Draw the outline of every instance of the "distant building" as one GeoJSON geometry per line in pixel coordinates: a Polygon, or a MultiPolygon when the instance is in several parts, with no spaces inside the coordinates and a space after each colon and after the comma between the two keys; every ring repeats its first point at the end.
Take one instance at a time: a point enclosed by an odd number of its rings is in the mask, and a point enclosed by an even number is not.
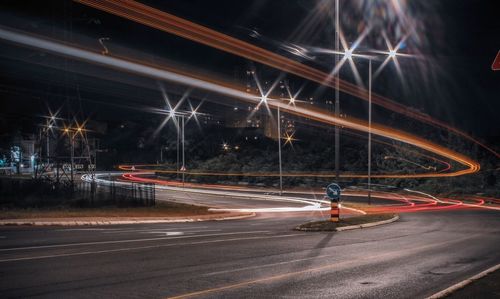
{"type": "MultiPolygon", "coordinates": [[[[265,104],[258,105],[254,104],[248,104],[244,106],[236,105],[233,109],[233,113],[227,113],[225,123],[226,127],[239,128],[255,128],[262,129],[263,134],[267,137],[277,140],[278,138],[277,120],[276,119],[277,115],[274,110],[270,116],[265,104]]],[[[274,79],[270,80],[266,75],[259,72],[249,65],[247,69],[243,72],[235,72],[235,80],[245,83],[245,91],[250,94],[259,95],[261,91],[260,90],[256,80],[258,79],[264,93],[268,91],[275,82],[274,79]]],[[[272,96],[278,98],[285,100],[289,98],[287,87],[290,83],[286,80],[280,80],[274,88],[272,96]]],[[[281,117],[281,132],[282,136],[295,130],[295,121],[287,118],[282,112],[281,117]]]]}

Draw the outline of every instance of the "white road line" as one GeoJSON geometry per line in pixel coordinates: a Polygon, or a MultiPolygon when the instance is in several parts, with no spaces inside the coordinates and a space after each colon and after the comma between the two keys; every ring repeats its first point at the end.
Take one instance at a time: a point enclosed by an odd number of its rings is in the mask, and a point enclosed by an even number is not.
{"type": "Polygon", "coordinates": [[[0,249],[0,252],[4,252],[22,250],[40,249],[51,248],[57,248],[77,246],[95,245],[112,244],[130,243],[137,242],[142,242],[155,241],[176,239],[191,238],[202,237],[223,236],[228,235],[247,234],[268,233],[271,231],[248,231],[246,232],[240,232],[224,233],[214,234],[194,235],[178,237],[166,237],[156,238],[134,239],[125,240],[105,241],[88,242],[78,243],[62,244],[52,245],[48,245],[34,246],[24,247],[8,248],[0,249]]]}
{"type": "Polygon", "coordinates": [[[182,232],[168,231],[165,231],[161,232],[143,232],[143,234],[149,233],[150,234],[159,234],[167,236],[177,236],[184,235],[184,233],[182,232]]]}
{"type": "MultiPolygon", "coordinates": [[[[130,232],[142,230],[147,230],[144,228],[128,228],[130,229],[122,228],[68,228],[64,229],[57,229],[53,231],[100,231],[103,233],[111,233],[126,232],[130,232]]],[[[192,227],[178,227],[152,228],[148,230],[161,230],[159,229],[168,230],[179,230],[192,229],[209,228],[206,226],[196,226],[192,227]]]]}
{"type": "Polygon", "coordinates": [[[61,232],[79,231],[103,231],[116,230],[120,230],[118,229],[100,228],[73,228],[71,229],[57,229],[53,231],[57,231],[61,232]]]}
{"type": "Polygon", "coordinates": [[[338,256],[338,254],[331,254],[329,255],[321,255],[313,257],[305,258],[298,259],[280,262],[267,264],[263,265],[246,267],[243,267],[235,269],[220,271],[212,272],[201,275],[203,276],[210,276],[235,272],[250,270],[263,268],[268,267],[272,267],[274,266],[287,264],[294,263],[322,258],[338,256]]]}
{"type": "Polygon", "coordinates": [[[188,234],[206,232],[211,232],[222,231],[219,229],[215,230],[209,230],[191,231],[181,231],[181,230],[174,232],[176,231],[165,231],[167,230],[161,231],[148,231],[140,232],[140,234],[161,234],[172,235],[172,233],[177,233],[188,234]]]}
{"type": "Polygon", "coordinates": [[[196,229],[205,228],[209,228],[206,226],[200,226],[200,227],[180,228],[165,228],[145,229],[138,229],[124,230],[106,231],[100,232],[103,234],[112,234],[127,233],[142,232],[159,231],[178,230],[187,231],[191,229],[196,229]]]}
{"type": "Polygon", "coordinates": [[[0,263],[9,262],[31,260],[52,258],[74,256],[86,255],[107,253],[116,252],[131,251],[145,249],[160,248],[177,246],[194,245],[208,244],[213,243],[230,242],[235,241],[254,240],[276,238],[283,238],[288,237],[303,236],[303,234],[290,234],[286,235],[269,236],[259,237],[252,237],[240,238],[224,239],[204,241],[191,242],[157,245],[146,246],[114,249],[95,251],[79,252],[75,253],[61,254],[38,256],[4,259],[0,259],[0,263]]]}

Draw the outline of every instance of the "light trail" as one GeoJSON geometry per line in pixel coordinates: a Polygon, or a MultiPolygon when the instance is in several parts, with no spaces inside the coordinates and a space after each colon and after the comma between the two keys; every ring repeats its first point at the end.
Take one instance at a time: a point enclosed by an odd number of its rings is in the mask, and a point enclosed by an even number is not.
{"type": "MultiPolygon", "coordinates": [[[[416,166],[426,170],[431,170],[432,168],[435,172],[436,171],[436,167],[432,166],[425,166],[423,165],[410,160],[402,157],[388,156],[384,156],[384,160],[393,159],[393,160],[397,160],[409,163],[416,166]]],[[[451,168],[451,165],[450,166],[451,168]]]]}
{"type": "MultiPolygon", "coordinates": [[[[336,78],[322,71],[235,38],[151,7],[131,0],[73,0],[76,2],[116,15],[147,26],[172,34],[242,57],[267,65],[332,88],[336,88],[336,78]]],[[[380,95],[372,93],[372,103],[401,114],[445,129],[476,143],[500,159],[500,154],[480,141],[440,120],[435,119],[428,115],[411,109],[380,95]]],[[[339,87],[341,91],[359,98],[368,101],[368,91],[352,83],[338,79],[339,87]]]]}
{"type": "MultiPolygon", "coordinates": [[[[27,47],[39,49],[67,57],[144,76],[190,86],[242,100],[255,104],[261,103],[261,97],[252,95],[225,82],[219,82],[211,78],[204,78],[174,69],[156,67],[145,63],[128,59],[114,57],[110,55],[103,56],[99,53],[46,39],[0,28],[0,39],[18,44],[27,47]]],[[[480,167],[479,163],[465,156],[439,145],[402,131],[376,124],[372,124],[371,129],[372,134],[385,137],[415,146],[454,161],[467,168],[447,173],[431,173],[400,175],[391,174],[372,176],[379,178],[408,178],[451,177],[478,172],[480,167]]],[[[327,124],[343,126],[357,131],[368,132],[367,122],[352,118],[338,118],[330,113],[308,105],[297,104],[294,106],[288,105],[288,101],[284,101],[277,99],[267,98],[267,104],[274,109],[278,108],[284,112],[327,124]]]]}
{"type": "MultiPolygon", "coordinates": [[[[272,172],[210,172],[186,171],[183,174],[195,176],[224,176],[233,177],[237,176],[248,177],[279,177],[279,174],[272,172]]],[[[144,164],[140,165],[119,165],[118,169],[126,171],[133,171],[134,169],[140,171],[153,171],[157,173],[172,174],[182,173],[176,170],[166,170],[154,168],[159,166],[156,164],[144,164]]],[[[372,174],[371,178],[411,178],[434,177],[448,176],[449,173],[443,174],[441,169],[438,173],[406,174],[372,174]]],[[[327,178],[331,178],[337,176],[333,173],[322,173],[300,172],[286,173],[282,173],[282,177],[306,177],[327,178]]],[[[340,178],[367,178],[367,174],[357,173],[341,173],[340,178]]]]}
{"type": "MultiPolygon", "coordinates": [[[[152,173],[143,173],[124,173],[120,175],[127,181],[147,183],[154,183],[156,188],[176,191],[200,193],[252,198],[255,199],[266,199],[289,202],[304,203],[308,205],[301,207],[253,208],[237,209],[213,209],[220,211],[224,210],[229,211],[252,212],[260,213],[267,212],[295,212],[326,211],[330,209],[328,200],[296,197],[289,197],[275,196],[266,194],[262,195],[252,194],[255,192],[259,193],[260,189],[251,189],[228,185],[211,185],[192,183],[186,183],[183,187],[182,183],[150,178],[139,177],[139,175],[151,175],[152,173]]],[[[462,200],[445,198],[439,198],[423,192],[408,189],[404,189],[404,191],[411,194],[401,194],[397,192],[373,191],[373,197],[382,200],[396,201],[396,204],[385,204],[373,206],[365,206],[356,208],[344,205],[340,208],[362,214],[404,213],[439,211],[448,211],[462,209],[481,209],[500,210],[500,206],[485,206],[485,200],[480,198],[468,198],[476,203],[466,203],[462,200]]],[[[367,192],[343,192],[344,196],[357,197],[366,197],[367,192]]],[[[90,178],[81,178],[90,182],[90,178]]],[[[119,182],[123,184],[126,182],[119,182]]]]}

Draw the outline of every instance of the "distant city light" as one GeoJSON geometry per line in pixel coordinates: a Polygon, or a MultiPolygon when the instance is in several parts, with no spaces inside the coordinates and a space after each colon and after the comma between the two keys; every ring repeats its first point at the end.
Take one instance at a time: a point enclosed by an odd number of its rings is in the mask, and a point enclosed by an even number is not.
{"type": "Polygon", "coordinates": [[[298,140],[293,137],[295,133],[296,132],[292,132],[291,134],[287,132],[286,134],[285,132],[285,137],[282,138],[286,141],[285,142],[284,145],[289,144],[292,146],[293,146],[292,142],[296,140],[298,140]]]}

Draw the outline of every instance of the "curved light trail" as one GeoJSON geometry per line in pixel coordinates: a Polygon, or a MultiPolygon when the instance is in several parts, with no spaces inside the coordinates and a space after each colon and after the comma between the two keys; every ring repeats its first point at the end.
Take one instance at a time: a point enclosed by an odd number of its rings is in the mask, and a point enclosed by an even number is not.
{"type": "MultiPolygon", "coordinates": [[[[254,45],[216,31],[143,4],[129,0],[73,0],[76,2],[119,16],[144,25],[172,34],[242,57],[264,64],[335,89],[337,79],[324,72],[254,45]]],[[[500,154],[483,143],[458,129],[451,126],[426,114],[413,110],[403,105],[377,94],[372,93],[372,103],[401,114],[448,130],[478,144],[500,159],[500,154]]],[[[338,79],[339,89],[344,92],[364,100],[368,101],[368,91],[352,83],[338,79]]]]}
{"type": "MultiPolygon", "coordinates": [[[[170,68],[149,65],[143,62],[106,55],[50,40],[0,28],[0,39],[18,44],[26,47],[35,48],[71,58],[144,76],[190,86],[242,100],[255,104],[261,103],[261,97],[249,94],[244,91],[225,82],[219,82],[211,78],[205,78],[170,68]]],[[[298,103],[293,106],[282,100],[268,98],[267,103],[270,108],[279,109],[284,112],[327,124],[343,126],[355,130],[365,132],[371,131],[372,134],[381,136],[409,144],[457,162],[466,168],[446,173],[431,173],[400,175],[378,175],[372,177],[387,178],[401,177],[412,178],[445,177],[451,177],[478,172],[480,168],[479,163],[463,155],[439,145],[402,131],[381,125],[373,124],[370,129],[365,121],[352,118],[338,118],[329,113],[314,107],[298,103]]]]}
{"type": "MultiPolygon", "coordinates": [[[[220,209],[218,210],[249,212],[300,212],[325,211],[330,209],[328,200],[283,196],[278,196],[266,194],[258,194],[262,190],[256,189],[250,189],[242,190],[241,187],[226,185],[207,185],[191,183],[186,183],[183,187],[181,183],[155,179],[153,178],[141,177],[141,175],[151,175],[152,173],[123,173],[114,175],[120,175],[126,181],[115,181],[115,183],[126,184],[130,182],[153,183],[160,189],[218,195],[223,195],[256,199],[270,200],[300,203],[306,204],[306,206],[300,207],[254,208],[248,209],[220,209]]],[[[500,211],[500,205],[495,203],[485,206],[485,199],[472,197],[468,197],[463,200],[456,199],[444,198],[439,198],[423,192],[405,189],[405,193],[377,191],[372,190],[372,197],[387,201],[394,201],[394,204],[383,204],[370,206],[354,207],[343,205],[340,209],[361,214],[400,213],[407,213],[431,211],[448,211],[462,209],[487,209],[500,211]],[[476,203],[469,203],[464,200],[471,201],[476,203]]],[[[366,197],[366,192],[346,191],[343,194],[350,197],[366,197]]],[[[88,175],[81,177],[85,181],[91,181],[92,179],[88,175]]],[[[96,181],[103,183],[109,183],[108,181],[101,179],[97,176],[96,181]]],[[[106,174],[100,175],[106,177],[106,174]]]]}

